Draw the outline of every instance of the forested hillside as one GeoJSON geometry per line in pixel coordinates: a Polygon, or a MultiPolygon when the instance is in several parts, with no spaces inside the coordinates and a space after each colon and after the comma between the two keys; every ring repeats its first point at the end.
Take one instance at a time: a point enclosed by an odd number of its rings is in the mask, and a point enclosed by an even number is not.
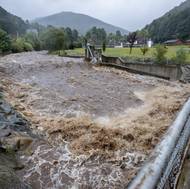
{"type": "Polygon", "coordinates": [[[18,34],[22,34],[25,33],[25,32],[27,28],[27,24],[20,18],[9,13],[4,9],[0,6],[0,28],[4,30],[5,31],[10,34],[15,35],[18,33],[18,34]]]}
{"type": "Polygon", "coordinates": [[[190,0],[186,0],[188,1],[183,2],[180,6],[176,7],[170,11],[160,18],[155,20],[149,25],[148,25],[144,28],[148,30],[150,35],[155,42],[162,42],[169,39],[173,39],[177,38],[182,39],[189,39],[190,37],[190,0]]]}
{"type": "Polygon", "coordinates": [[[56,14],[41,18],[36,19],[35,21],[45,26],[51,25],[55,27],[68,27],[72,29],[76,29],[79,33],[84,35],[89,30],[93,27],[102,28],[104,28],[107,33],[114,33],[118,30],[121,31],[122,34],[128,34],[128,31],[122,28],[111,25],[94,18],[87,15],[70,12],[64,12],[56,14]]]}

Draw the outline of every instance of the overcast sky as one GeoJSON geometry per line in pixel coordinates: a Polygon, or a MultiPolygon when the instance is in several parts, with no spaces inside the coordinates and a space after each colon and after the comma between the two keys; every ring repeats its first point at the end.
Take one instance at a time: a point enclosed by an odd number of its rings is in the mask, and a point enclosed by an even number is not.
{"type": "Polygon", "coordinates": [[[134,30],[139,29],[143,27],[154,19],[162,15],[175,6],[179,4],[185,0],[0,0],[0,6],[1,6],[12,13],[25,19],[33,19],[37,17],[47,16],[48,15],[64,11],[69,11],[86,14],[97,18],[114,25],[122,27],[131,31],[134,30]]]}

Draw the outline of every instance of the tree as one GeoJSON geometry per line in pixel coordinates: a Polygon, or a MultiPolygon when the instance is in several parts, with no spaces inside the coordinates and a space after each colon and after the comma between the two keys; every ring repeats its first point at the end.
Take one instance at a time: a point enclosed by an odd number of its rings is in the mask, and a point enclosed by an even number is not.
{"type": "Polygon", "coordinates": [[[137,37],[138,41],[141,41],[139,42],[145,45],[150,37],[148,30],[144,29],[143,29],[139,31],[137,31],[137,37]]]}
{"type": "Polygon", "coordinates": [[[115,38],[117,42],[120,42],[122,38],[121,32],[118,30],[116,32],[115,38]]]}
{"type": "Polygon", "coordinates": [[[156,50],[154,54],[155,58],[155,62],[161,64],[167,63],[166,62],[166,57],[165,56],[167,52],[167,48],[165,46],[161,45],[157,45],[155,48],[155,50],[156,50]]]}
{"type": "Polygon", "coordinates": [[[79,37],[78,31],[75,29],[72,31],[72,37],[73,41],[77,42],[79,37]]]}
{"type": "Polygon", "coordinates": [[[142,53],[144,57],[145,55],[148,51],[149,50],[147,46],[146,45],[142,45],[144,46],[140,48],[140,49],[142,53]]]}
{"type": "Polygon", "coordinates": [[[61,50],[64,49],[65,45],[65,36],[64,31],[65,30],[51,27],[48,27],[45,31],[40,34],[40,39],[42,40],[43,48],[44,49],[51,51],[61,50]]]}
{"type": "Polygon", "coordinates": [[[116,36],[118,37],[122,37],[121,33],[118,29],[116,32],[116,36]]]}
{"type": "Polygon", "coordinates": [[[33,46],[34,50],[38,51],[41,50],[41,42],[38,36],[39,35],[33,32],[31,32],[26,34],[25,33],[24,39],[25,37],[25,41],[29,43],[33,46]]]}
{"type": "Polygon", "coordinates": [[[130,44],[130,55],[132,53],[132,49],[136,40],[137,40],[137,33],[135,32],[131,32],[133,33],[129,33],[128,37],[127,35],[127,40],[130,44]]]}
{"type": "Polygon", "coordinates": [[[10,51],[11,47],[11,42],[9,37],[7,33],[4,31],[0,29],[0,52],[5,52],[10,51]]]}
{"type": "Polygon", "coordinates": [[[73,30],[72,32],[71,28],[68,27],[64,30],[65,34],[65,49],[73,49],[74,47],[74,45],[73,40],[74,42],[73,35],[73,30]]]}
{"type": "Polygon", "coordinates": [[[104,41],[102,45],[102,49],[104,53],[106,50],[106,42],[104,41]]]}
{"type": "Polygon", "coordinates": [[[106,41],[107,36],[106,32],[103,28],[99,28],[93,27],[93,28],[89,30],[86,34],[86,36],[85,36],[87,40],[91,43],[93,44],[91,45],[102,45],[102,42],[105,41],[106,41]]]}

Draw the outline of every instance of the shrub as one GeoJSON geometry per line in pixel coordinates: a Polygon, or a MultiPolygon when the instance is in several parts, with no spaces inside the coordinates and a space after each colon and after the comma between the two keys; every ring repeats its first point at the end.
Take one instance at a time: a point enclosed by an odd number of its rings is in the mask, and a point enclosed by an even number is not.
{"type": "Polygon", "coordinates": [[[186,63],[187,57],[187,51],[186,53],[185,49],[181,48],[176,51],[176,55],[173,59],[173,61],[177,64],[182,64],[186,63]]]}
{"type": "Polygon", "coordinates": [[[30,43],[26,42],[23,43],[24,47],[24,51],[28,52],[29,51],[33,51],[33,47],[30,43]]]}
{"type": "Polygon", "coordinates": [[[141,51],[144,56],[145,56],[145,55],[148,51],[149,50],[147,46],[144,46],[140,48],[141,51]]]}
{"type": "Polygon", "coordinates": [[[155,53],[154,54],[155,58],[155,62],[161,64],[167,63],[166,62],[166,58],[167,48],[165,46],[161,45],[156,45],[155,48],[155,53]]]}
{"type": "Polygon", "coordinates": [[[11,44],[12,48],[11,49],[13,53],[18,53],[26,51],[32,51],[33,49],[32,45],[24,40],[23,38],[17,38],[17,39],[12,41],[12,46],[11,44]]]}
{"type": "Polygon", "coordinates": [[[11,49],[13,53],[19,53],[24,51],[24,47],[22,42],[19,40],[15,40],[11,42],[13,43],[12,44],[11,47],[12,45],[11,49]]]}

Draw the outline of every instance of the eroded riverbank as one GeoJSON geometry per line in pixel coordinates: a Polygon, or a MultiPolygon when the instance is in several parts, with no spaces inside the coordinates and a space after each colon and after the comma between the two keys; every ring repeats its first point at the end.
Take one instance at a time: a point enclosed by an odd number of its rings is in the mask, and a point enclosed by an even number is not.
{"type": "Polygon", "coordinates": [[[99,67],[93,67],[85,62],[81,59],[72,59],[46,55],[45,52],[32,52],[6,56],[0,59],[1,73],[1,84],[6,96],[7,100],[33,124],[31,126],[34,131],[41,133],[50,142],[35,145],[31,156],[22,157],[24,162],[26,162],[26,168],[19,173],[24,180],[31,184],[33,188],[122,188],[128,184],[163,135],[178,111],[189,95],[190,87],[181,83],[165,81],[157,78],[136,75],[114,69],[99,67]]]}

